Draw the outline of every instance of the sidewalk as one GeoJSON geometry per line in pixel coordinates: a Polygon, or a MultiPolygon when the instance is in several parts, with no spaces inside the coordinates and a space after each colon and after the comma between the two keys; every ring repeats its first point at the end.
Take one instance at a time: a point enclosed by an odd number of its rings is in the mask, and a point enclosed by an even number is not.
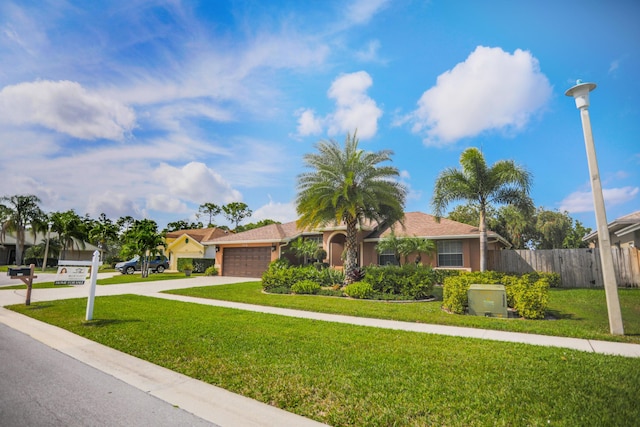
{"type": "MultiPolygon", "coordinates": [[[[269,426],[312,426],[321,424],[173,372],[77,336],[61,329],[0,308],[0,322],[24,333],[89,365],[97,368],[136,387],[218,425],[269,426]]],[[[159,293],[163,290],[244,282],[247,278],[209,277],[198,277],[190,279],[102,286],[97,287],[96,296],[135,294],[180,301],[316,320],[425,333],[567,348],[583,351],[631,357],[640,357],[640,345],[632,344],[508,332],[406,322],[328,314],[190,297],[159,293]]],[[[37,289],[32,292],[32,302],[87,297],[88,285],[68,288],[37,289]]],[[[0,306],[24,303],[26,290],[4,290],[0,290],[0,306]]]]}

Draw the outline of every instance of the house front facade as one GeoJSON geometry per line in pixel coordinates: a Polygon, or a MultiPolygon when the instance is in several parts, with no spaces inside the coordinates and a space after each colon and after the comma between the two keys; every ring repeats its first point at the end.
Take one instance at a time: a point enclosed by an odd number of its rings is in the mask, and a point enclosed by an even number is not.
{"type": "Polygon", "coordinates": [[[183,258],[215,258],[215,246],[204,243],[219,237],[226,236],[229,232],[219,228],[205,228],[201,229],[196,229],[180,230],[169,232],[165,236],[165,245],[164,252],[169,260],[169,270],[177,270],[178,259],[183,258]]]}
{"type": "MultiPolygon", "coordinates": [[[[331,226],[314,229],[299,229],[295,221],[283,224],[273,224],[244,232],[213,239],[204,243],[216,247],[216,264],[221,274],[227,276],[250,277],[259,278],[271,262],[283,256],[295,261],[290,251],[290,244],[299,237],[317,242],[318,246],[326,251],[326,257],[323,261],[333,268],[340,269],[344,267],[344,254],[346,239],[346,227],[342,225],[331,226]]],[[[390,264],[395,262],[394,254],[377,252],[376,247],[379,241],[390,236],[393,231],[396,237],[419,237],[435,241],[437,249],[436,253],[429,257],[423,254],[421,262],[436,268],[459,269],[470,271],[480,270],[480,260],[479,229],[475,227],[442,218],[439,222],[433,216],[420,212],[406,213],[402,223],[387,224],[367,223],[360,227],[357,234],[358,250],[358,264],[361,266],[390,264]]],[[[498,250],[510,246],[508,242],[496,233],[488,231],[488,250],[498,250]]],[[[417,253],[409,257],[408,262],[415,261],[417,253]]]]}

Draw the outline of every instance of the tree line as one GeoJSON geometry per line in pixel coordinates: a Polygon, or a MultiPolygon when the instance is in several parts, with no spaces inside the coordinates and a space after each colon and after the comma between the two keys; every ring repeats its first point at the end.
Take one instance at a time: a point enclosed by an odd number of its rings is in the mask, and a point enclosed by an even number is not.
{"type": "MultiPolygon", "coordinates": [[[[70,251],[85,249],[85,242],[93,244],[99,248],[103,262],[112,263],[137,256],[143,257],[156,254],[163,244],[166,233],[182,229],[203,228],[203,223],[184,220],[169,223],[162,231],[155,221],[150,219],[135,219],[130,216],[123,216],[114,221],[102,213],[96,220],[87,214],[81,216],[72,209],[67,211],[46,213],[40,208],[41,201],[36,195],[20,195],[4,196],[0,198],[0,245],[4,242],[7,233],[12,233],[16,239],[15,263],[20,266],[26,260],[43,263],[46,251],[48,260],[65,259],[70,251]],[[38,234],[47,236],[39,242],[35,241],[38,234]],[[31,243],[25,251],[26,242],[31,243]]],[[[223,206],[207,203],[200,205],[196,218],[206,216],[208,227],[218,227],[237,232],[276,222],[271,220],[263,220],[253,224],[240,225],[241,221],[251,216],[252,212],[245,203],[234,202],[223,206]],[[233,229],[223,225],[217,226],[212,220],[220,213],[224,213],[225,217],[234,225],[233,229]]]]}

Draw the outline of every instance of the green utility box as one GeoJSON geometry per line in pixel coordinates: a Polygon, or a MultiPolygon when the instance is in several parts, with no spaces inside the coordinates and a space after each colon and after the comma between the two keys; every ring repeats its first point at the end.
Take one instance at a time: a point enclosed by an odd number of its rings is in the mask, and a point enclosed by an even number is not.
{"type": "Polygon", "coordinates": [[[506,292],[504,285],[472,284],[468,291],[468,311],[470,315],[504,318],[508,317],[506,292]]]}

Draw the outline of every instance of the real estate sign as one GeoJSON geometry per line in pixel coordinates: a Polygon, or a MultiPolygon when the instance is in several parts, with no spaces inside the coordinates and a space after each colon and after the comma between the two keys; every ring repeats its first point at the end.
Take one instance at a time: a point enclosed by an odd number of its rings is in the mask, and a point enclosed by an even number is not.
{"type": "Polygon", "coordinates": [[[79,266],[59,266],[58,268],[56,277],[54,283],[56,285],[83,285],[88,275],[89,267],[79,266]]]}

